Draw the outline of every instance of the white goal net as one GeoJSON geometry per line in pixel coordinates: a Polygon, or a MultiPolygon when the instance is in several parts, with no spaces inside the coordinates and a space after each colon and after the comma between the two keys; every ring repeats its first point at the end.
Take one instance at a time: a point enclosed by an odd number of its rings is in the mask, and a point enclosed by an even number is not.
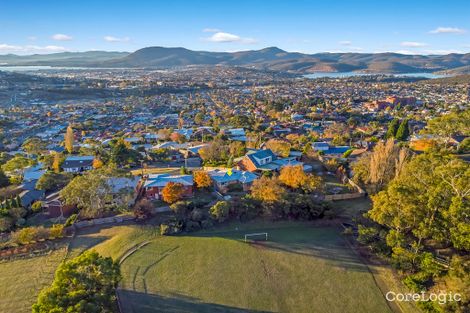
{"type": "Polygon", "coordinates": [[[263,232],[261,233],[257,233],[245,234],[245,236],[244,241],[247,242],[248,240],[257,241],[263,240],[266,241],[268,240],[268,234],[267,232],[263,232]]]}

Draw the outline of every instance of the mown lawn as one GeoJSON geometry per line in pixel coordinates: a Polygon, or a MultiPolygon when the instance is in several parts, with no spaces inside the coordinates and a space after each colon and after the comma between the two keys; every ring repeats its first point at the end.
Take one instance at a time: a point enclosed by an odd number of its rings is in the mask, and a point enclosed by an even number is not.
{"type": "Polygon", "coordinates": [[[65,248],[51,252],[48,255],[5,262],[0,262],[0,312],[11,313],[31,312],[31,306],[36,300],[40,290],[51,283],[56,269],[62,260],[66,253],[65,248]]]}
{"type": "MultiPolygon", "coordinates": [[[[94,249],[104,255],[119,259],[141,242],[149,243],[126,258],[121,265],[123,277],[119,294],[125,312],[334,312],[391,312],[387,304],[368,269],[346,243],[340,229],[299,222],[269,222],[257,221],[243,224],[234,223],[218,227],[212,230],[171,237],[160,237],[156,227],[135,225],[101,226],[83,230],[70,242],[69,259],[88,249],[94,249]],[[244,233],[269,232],[269,240],[255,243],[243,243],[244,233]]],[[[0,263],[0,312],[29,312],[40,290],[52,281],[54,272],[65,254],[64,249],[45,256],[0,263]]],[[[386,277],[385,283],[394,289],[399,287],[393,278],[386,277]]],[[[374,271],[381,276],[389,273],[374,271]]]]}
{"type": "MultiPolygon", "coordinates": [[[[283,222],[275,223],[254,222],[246,224],[232,224],[214,230],[173,237],[150,237],[151,242],[127,258],[121,266],[123,275],[121,298],[125,312],[346,312],[391,312],[367,268],[346,245],[338,229],[312,226],[306,223],[283,222]],[[242,239],[245,233],[265,231],[269,233],[269,242],[244,243],[242,239]]],[[[136,243],[135,237],[143,241],[142,230],[135,230],[123,235],[118,235],[95,246],[97,252],[115,257],[120,256],[136,243]]]]}

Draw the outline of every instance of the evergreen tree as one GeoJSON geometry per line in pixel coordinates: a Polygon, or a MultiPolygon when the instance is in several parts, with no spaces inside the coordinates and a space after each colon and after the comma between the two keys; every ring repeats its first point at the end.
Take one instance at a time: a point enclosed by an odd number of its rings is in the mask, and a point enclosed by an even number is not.
{"type": "Polygon", "coordinates": [[[6,201],[6,205],[5,206],[7,210],[10,210],[12,207],[12,203],[11,199],[7,199],[6,201]]]}
{"type": "Polygon", "coordinates": [[[74,140],[74,134],[71,126],[70,124],[67,128],[65,136],[65,147],[68,152],[71,153],[73,152],[74,140]]]}
{"type": "Polygon", "coordinates": [[[395,138],[400,141],[406,141],[410,134],[409,130],[408,119],[404,119],[401,123],[396,133],[396,134],[395,138]]]}
{"type": "Polygon", "coordinates": [[[5,174],[3,171],[3,170],[0,169],[0,188],[2,188],[8,186],[10,184],[9,179],[5,174]]]}
{"type": "Polygon", "coordinates": [[[21,203],[21,199],[19,195],[17,195],[15,201],[15,207],[22,207],[21,203]]]}
{"type": "Polygon", "coordinates": [[[399,121],[398,119],[394,119],[389,123],[388,128],[386,135],[386,138],[393,138],[396,136],[399,125],[399,121]]]}

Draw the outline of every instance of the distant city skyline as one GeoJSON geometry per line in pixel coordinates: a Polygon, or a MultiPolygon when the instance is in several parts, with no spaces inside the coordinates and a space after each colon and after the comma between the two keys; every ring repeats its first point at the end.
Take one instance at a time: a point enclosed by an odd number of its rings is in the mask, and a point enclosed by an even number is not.
{"type": "Polygon", "coordinates": [[[194,50],[225,51],[255,50],[271,46],[276,46],[287,51],[307,53],[330,52],[352,52],[367,53],[394,52],[408,54],[470,53],[470,4],[466,1],[396,1],[385,4],[380,1],[223,1],[202,1],[198,3],[186,1],[67,1],[3,0],[0,9],[0,54],[27,54],[98,50],[131,52],[147,46],[182,47],[194,50]]]}

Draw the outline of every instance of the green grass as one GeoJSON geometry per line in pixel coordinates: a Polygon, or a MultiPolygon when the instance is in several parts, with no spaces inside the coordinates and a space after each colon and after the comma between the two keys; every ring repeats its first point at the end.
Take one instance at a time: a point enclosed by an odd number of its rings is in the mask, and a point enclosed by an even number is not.
{"type": "MultiPolygon", "coordinates": [[[[184,236],[166,237],[150,237],[151,242],[127,258],[121,266],[123,276],[121,298],[126,312],[154,312],[158,309],[165,312],[297,312],[312,312],[312,307],[318,312],[391,312],[367,268],[346,245],[337,228],[316,227],[306,223],[283,222],[273,223],[256,222],[245,224],[233,224],[210,231],[199,232],[184,236]],[[246,232],[268,231],[270,240],[249,245],[241,240],[246,232]]],[[[144,239],[146,231],[132,226],[122,233],[95,246],[99,253],[116,257],[120,256],[137,242],[134,238],[144,239]]]]}
{"type": "Polygon", "coordinates": [[[0,312],[31,312],[31,306],[36,300],[40,290],[51,283],[56,269],[62,260],[66,253],[64,248],[50,253],[48,255],[5,262],[0,262],[0,312]]]}
{"type": "MultiPolygon", "coordinates": [[[[94,249],[104,255],[119,259],[139,243],[150,242],[126,258],[121,265],[123,278],[119,294],[125,312],[311,312],[391,312],[370,271],[349,247],[337,228],[320,226],[305,222],[272,222],[256,221],[248,223],[232,223],[212,229],[179,236],[165,237],[159,236],[157,227],[136,225],[100,226],[84,229],[70,242],[68,258],[73,257],[88,249],[94,249]],[[269,232],[269,242],[243,243],[244,233],[269,232]]],[[[54,271],[66,253],[63,249],[46,256],[0,263],[0,312],[29,312],[41,288],[50,284],[54,271]]],[[[388,268],[377,268],[374,272],[388,288],[400,288],[388,268]]],[[[404,308],[404,312],[415,312],[404,308]]]]}

